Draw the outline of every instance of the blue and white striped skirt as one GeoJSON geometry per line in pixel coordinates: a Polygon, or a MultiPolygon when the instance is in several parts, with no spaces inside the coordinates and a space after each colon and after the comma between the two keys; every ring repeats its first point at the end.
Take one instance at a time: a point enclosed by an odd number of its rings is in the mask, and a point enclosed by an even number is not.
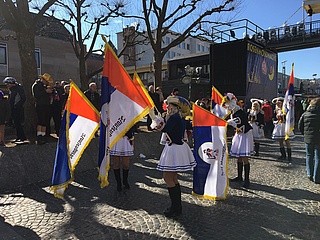
{"type": "Polygon", "coordinates": [[[232,145],[230,151],[230,155],[236,157],[242,157],[251,156],[254,152],[254,147],[252,130],[250,130],[246,133],[236,133],[233,138],[232,141],[232,145]]]}
{"type": "Polygon", "coordinates": [[[134,156],[133,147],[130,143],[127,137],[125,136],[121,138],[120,138],[118,142],[116,142],[110,151],[110,155],[115,156],[134,156]]]}
{"type": "MultiPolygon", "coordinates": [[[[273,131],[272,135],[272,139],[284,139],[285,137],[285,123],[279,123],[275,125],[273,131]]],[[[289,139],[293,139],[295,136],[293,130],[289,135],[289,139]]]]}
{"type": "Polygon", "coordinates": [[[163,150],[158,163],[157,170],[175,172],[192,170],[196,165],[196,162],[192,152],[188,144],[184,142],[182,145],[173,144],[169,146],[170,145],[166,144],[163,150]]]}

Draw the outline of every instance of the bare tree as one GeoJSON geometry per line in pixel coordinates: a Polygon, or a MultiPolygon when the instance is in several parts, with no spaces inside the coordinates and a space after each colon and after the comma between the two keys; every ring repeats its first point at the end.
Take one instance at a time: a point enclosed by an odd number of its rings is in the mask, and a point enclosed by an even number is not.
{"type": "Polygon", "coordinates": [[[86,63],[89,57],[94,53],[98,53],[102,54],[101,48],[97,47],[96,44],[97,38],[100,37],[102,27],[108,25],[108,19],[124,14],[120,11],[124,8],[124,4],[122,0],[115,1],[112,5],[107,2],[102,0],[58,0],[51,12],[56,18],[60,20],[71,33],[71,38],[70,40],[76,56],[79,62],[81,88],[84,90],[88,85],[90,79],[98,73],[102,71],[102,66],[97,67],[97,69],[88,71],[86,63]]]}
{"type": "Polygon", "coordinates": [[[162,68],[162,62],[165,55],[172,47],[176,46],[187,38],[193,36],[202,35],[205,30],[204,25],[219,23],[219,21],[211,21],[209,17],[216,13],[229,12],[234,10],[235,2],[239,2],[242,0],[224,0],[220,5],[216,5],[214,1],[188,0],[183,0],[178,4],[174,1],[165,0],[161,1],[151,0],[148,1],[142,0],[142,8],[143,16],[123,16],[129,18],[136,17],[134,18],[142,19],[146,27],[146,30],[154,55],[155,86],[162,86],[162,78],[161,74],[162,68]],[[168,44],[163,46],[163,39],[168,33],[172,34],[176,34],[176,38],[168,44]],[[173,32],[174,27],[180,30],[179,31],[173,32]],[[162,5],[158,4],[162,2],[162,5]]]}
{"type": "Polygon", "coordinates": [[[47,0],[42,6],[37,8],[37,13],[30,13],[30,0],[18,0],[14,1],[10,0],[0,0],[0,12],[6,22],[13,30],[16,34],[15,38],[16,38],[18,44],[21,67],[21,77],[26,93],[27,100],[26,103],[26,133],[33,133],[35,130],[35,113],[34,102],[31,91],[31,86],[36,78],[37,76],[37,71],[35,55],[35,46],[36,24],[47,10],[50,6],[54,4],[55,0],[47,0]]]}

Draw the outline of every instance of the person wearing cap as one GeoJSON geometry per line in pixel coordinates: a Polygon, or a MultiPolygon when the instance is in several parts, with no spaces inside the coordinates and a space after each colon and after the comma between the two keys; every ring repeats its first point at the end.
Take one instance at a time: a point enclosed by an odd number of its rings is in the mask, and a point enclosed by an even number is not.
{"type": "Polygon", "coordinates": [[[54,81],[50,74],[46,73],[42,74],[44,75],[40,75],[39,79],[36,80],[32,86],[32,93],[35,99],[35,103],[37,118],[38,116],[37,129],[37,145],[41,145],[46,143],[45,137],[47,124],[50,116],[50,104],[52,103],[53,99],[52,100],[51,95],[53,92],[53,85],[54,81]]]}
{"type": "Polygon", "coordinates": [[[166,134],[166,142],[158,163],[157,170],[163,171],[163,178],[166,183],[171,201],[171,206],[164,211],[164,215],[167,217],[173,217],[178,216],[182,213],[181,196],[181,190],[177,173],[187,171],[192,169],[197,165],[189,145],[184,140],[185,134],[187,127],[187,121],[183,118],[182,107],[181,109],[183,103],[179,101],[179,98],[175,96],[169,96],[166,100],[167,106],[166,124],[160,124],[156,128],[166,134]]]}
{"type": "Polygon", "coordinates": [[[89,87],[84,93],[84,94],[89,100],[98,111],[100,112],[101,108],[101,98],[99,92],[98,94],[97,86],[95,82],[91,82],[90,84],[89,82],[89,87]]]}
{"type": "Polygon", "coordinates": [[[253,135],[255,156],[259,156],[260,142],[264,137],[264,129],[263,131],[264,125],[264,114],[260,107],[263,100],[255,99],[254,98],[250,100],[252,104],[251,109],[248,110],[248,121],[252,128],[252,133],[253,135]]]}
{"type": "Polygon", "coordinates": [[[230,118],[227,122],[231,126],[236,130],[234,135],[232,139],[232,144],[230,150],[230,155],[237,158],[237,170],[238,176],[230,180],[232,182],[242,182],[243,178],[242,174],[244,168],[245,174],[244,183],[243,187],[248,188],[250,185],[250,178],[249,180],[250,172],[250,167],[249,158],[253,153],[253,139],[252,128],[249,124],[247,115],[240,107],[237,103],[237,99],[233,93],[227,93],[223,98],[222,104],[226,106],[229,112],[231,113],[230,118]]]}
{"type": "Polygon", "coordinates": [[[272,101],[276,106],[275,105],[274,116],[274,127],[272,135],[272,139],[278,140],[279,143],[281,156],[277,158],[280,160],[288,160],[289,164],[293,163],[292,162],[292,156],[291,145],[289,139],[295,137],[292,131],[289,135],[289,137],[286,141],[285,138],[285,125],[286,117],[283,112],[282,110],[284,98],[282,97],[277,97],[272,100],[272,101]],[[287,151],[288,158],[287,158],[285,149],[284,145],[284,141],[286,143],[287,151]]]}
{"type": "Polygon", "coordinates": [[[24,104],[26,100],[26,97],[25,92],[22,86],[18,83],[16,79],[12,77],[7,77],[2,81],[6,84],[10,91],[9,96],[9,102],[11,109],[11,117],[16,130],[16,139],[12,142],[17,143],[23,143],[27,140],[22,124],[24,120],[24,104]]]}
{"type": "Polygon", "coordinates": [[[9,103],[7,99],[5,97],[4,99],[4,94],[0,89],[0,146],[5,146],[5,142],[4,138],[5,134],[5,125],[10,119],[11,111],[9,103]]]}
{"type": "Polygon", "coordinates": [[[306,168],[307,176],[309,180],[315,182],[316,184],[320,184],[320,163],[319,165],[320,157],[320,97],[311,100],[309,106],[306,111],[302,115],[299,120],[298,125],[299,130],[300,130],[304,137],[305,146],[306,150],[306,168]]]}

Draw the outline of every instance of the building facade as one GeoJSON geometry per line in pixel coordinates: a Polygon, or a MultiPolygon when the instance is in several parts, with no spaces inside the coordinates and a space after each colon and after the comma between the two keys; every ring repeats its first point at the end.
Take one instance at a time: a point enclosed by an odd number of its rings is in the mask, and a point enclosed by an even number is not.
{"type": "MultiPolygon", "coordinates": [[[[119,50],[124,48],[124,44],[128,43],[124,52],[120,59],[122,63],[126,68],[129,74],[132,74],[136,70],[144,84],[147,85],[154,82],[153,64],[154,60],[154,55],[153,50],[150,44],[146,39],[146,35],[138,35],[135,31],[135,27],[127,27],[121,32],[117,33],[117,49],[119,50]],[[133,43],[137,42],[137,44],[133,43]]],[[[162,80],[166,82],[169,78],[168,71],[168,60],[201,53],[209,53],[210,42],[203,39],[193,37],[189,37],[182,42],[168,51],[163,59],[162,66],[162,80]]],[[[162,39],[164,46],[170,44],[173,40],[177,38],[178,33],[170,32],[162,39]]]]}
{"type": "MultiPolygon", "coordinates": [[[[79,83],[79,71],[78,60],[75,55],[73,48],[69,41],[69,37],[70,33],[58,21],[47,18],[43,18],[37,26],[35,41],[35,51],[38,74],[49,73],[55,81],[67,80],[71,79],[78,83],[79,83]]],[[[19,83],[21,83],[21,71],[19,51],[17,41],[15,37],[15,32],[8,27],[4,26],[0,31],[0,78],[1,82],[6,76],[12,76],[16,78],[19,83]]]]}

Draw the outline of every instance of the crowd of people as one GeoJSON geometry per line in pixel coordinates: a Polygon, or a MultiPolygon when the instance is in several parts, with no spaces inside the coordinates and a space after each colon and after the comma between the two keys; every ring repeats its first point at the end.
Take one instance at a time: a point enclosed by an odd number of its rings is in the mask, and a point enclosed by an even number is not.
{"type": "MultiPolygon", "coordinates": [[[[230,112],[226,119],[230,127],[234,129],[229,154],[237,159],[237,176],[229,181],[238,182],[243,182],[243,187],[250,188],[250,166],[249,157],[260,155],[260,142],[267,138],[273,139],[279,142],[280,160],[292,164],[292,151],[290,141],[294,136],[293,131],[289,134],[289,138],[285,139],[285,125],[286,117],[282,109],[284,98],[278,96],[272,100],[252,98],[250,107],[246,108],[244,101],[239,99],[232,93],[227,93],[223,99],[223,106],[230,112]]],[[[160,87],[149,85],[147,91],[154,103],[154,115],[163,117],[164,123],[152,127],[152,120],[150,116],[147,117],[147,126],[149,131],[163,131],[161,142],[165,145],[158,164],[157,169],[163,172],[163,178],[167,186],[172,205],[163,211],[165,216],[172,217],[180,215],[182,211],[181,198],[181,190],[178,178],[178,172],[191,170],[197,165],[189,145],[186,141],[186,132],[192,129],[190,122],[186,120],[182,113],[182,107],[179,98],[179,90],[175,87],[166,100],[160,87]]],[[[62,114],[69,94],[70,86],[67,81],[54,81],[50,74],[44,73],[32,84],[32,93],[34,97],[37,117],[37,145],[43,145],[46,141],[46,137],[51,134],[51,120],[53,120],[55,133],[59,138],[62,114]]],[[[304,138],[306,150],[306,170],[308,178],[315,183],[320,183],[319,153],[320,149],[320,97],[309,101],[305,99],[296,103],[296,123],[304,138]]],[[[12,141],[17,144],[26,142],[27,138],[23,129],[24,117],[24,105],[26,98],[23,87],[14,77],[6,77],[3,81],[10,91],[8,99],[4,98],[4,93],[0,90],[0,146],[5,146],[5,125],[11,121],[16,130],[16,139],[12,141]]],[[[130,157],[134,155],[134,128],[131,128],[113,147],[110,151],[112,158],[114,175],[117,183],[117,191],[121,192],[123,189],[130,189],[128,178],[130,157]],[[121,176],[121,165],[122,167],[122,179],[121,176]]],[[[91,82],[84,94],[99,112],[101,108],[100,97],[96,83],[91,82]]],[[[201,98],[194,103],[211,112],[211,100],[207,98],[201,98]]]]}
{"type": "MultiPolygon", "coordinates": [[[[48,138],[53,132],[58,138],[61,125],[62,114],[69,94],[70,86],[69,81],[54,81],[50,74],[46,73],[41,75],[35,81],[31,87],[32,94],[34,98],[35,108],[37,117],[36,130],[36,142],[38,145],[42,145],[46,143],[48,138]]],[[[5,125],[12,125],[16,131],[16,138],[11,142],[17,144],[25,144],[29,143],[26,135],[24,129],[25,116],[24,111],[24,106],[26,99],[25,89],[14,77],[8,76],[3,81],[9,91],[9,95],[5,97],[4,92],[0,91],[0,146],[6,146],[4,139],[5,131],[5,125]]],[[[90,83],[88,89],[84,93],[94,106],[100,111],[100,95],[97,90],[96,83],[90,83]]]]}

